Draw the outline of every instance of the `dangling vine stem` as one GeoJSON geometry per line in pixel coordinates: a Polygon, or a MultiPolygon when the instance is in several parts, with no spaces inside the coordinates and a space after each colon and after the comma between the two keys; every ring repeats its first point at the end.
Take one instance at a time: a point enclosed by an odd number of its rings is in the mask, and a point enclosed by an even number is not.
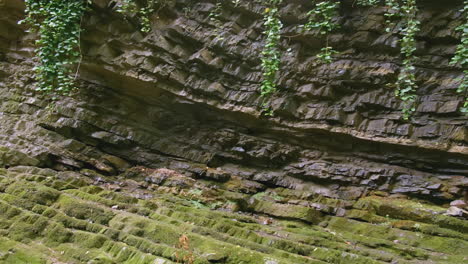
{"type": "Polygon", "coordinates": [[[339,28],[339,26],[337,23],[333,22],[333,18],[338,16],[339,1],[323,1],[315,5],[314,9],[313,9],[306,14],[309,18],[307,23],[303,26],[305,30],[310,30],[317,29],[321,35],[327,35],[326,40],[326,46],[322,48],[320,52],[317,56],[318,60],[324,63],[332,63],[332,56],[338,53],[329,44],[329,38],[328,34],[335,30],[339,28]]]}
{"type": "MultiPolygon", "coordinates": [[[[78,46],[79,54],[79,59],[76,71],[74,77],[74,81],[76,81],[79,73],[80,67],[82,62],[83,56],[80,43],[81,43],[81,30],[78,36],[78,46]]],[[[83,18],[83,14],[82,13],[80,20],[79,28],[81,29],[82,27],[83,18]]]]}
{"type": "MultiPolygon", "coordinates": [[[[29,23],[39,34],[39,38],[36,42],[37,47],[36,51],[40,63],[35,69],[39,86],[37,90],[59,94],[68,94],[74,89],[74,81],[77,79],[82,58],[80,43],[81,26],[84,12],[92,0],[70,0],[66,1],[50,0],[25,0],[27,17],[21,22],[29,23]],[[74,76],[72,66],[78,62],[74,76]]],[[[388,11],[385,15],[387,24],[387,31],[402,35],[400,42],[401,47],[402,65],[396,84],[395,94],[404,102],[403,113],[403,118],[407,120],[416,109],[416,94],[415,59],[416,43],[415,36],[419,31],[419,22],[416,17],[417,13],[416,0],[384,0],[388,11]],[[403,28],[395,28],[395,22],[402,19],[403,28]]],[[[280,65],[281,52],[279,47],[283,25],[279,18],[279,6],[283,0],[261,0],[266,2],[268,6],[264,13],[264,34],[266,38],[262,54],[261,64],[263,72],[263,79],[261,85],[261,96],[265,99],[277,90],[276,80],[280,65]]],[[[302,27],[307,30],[317,29],[319,34],[325,35],[340,27],[332,20],[338,16],[339,0],[321,0],[308,14],[308,22],[302,27]]],[[[461,41],[450,64],[459,66],[464,70],[458,92],[464,94],[464,104],[460,111],[468,113],[468,100],[466,95],[468,91],[468,57],[468,0],[464,0],[464,7],[461,11],[465,22],[456,29],[461,33],[461,41]]],[[[155,5],[160,4],[159,10],[166,5],[166,0],[145,0],[145,7],[139,7],[136,0],[122,0],[119,12],[128,13],[138,13],[141,24],[140,31],[147,32],[151,31],[150,16],[155,10],[155,5]]],[[[329,44],[328,34],[325,46],[317,56],[321,62],[330,63],[335,52],[329,44]]],[[[376,6],[381,0],[355,0],[354,4],[364,7],[376,6]]],[[[217,2],[210,15],[211,20],[219,21],[221,6],[221,2],[217,2]]],[[[236,7],[240,4],[240,0],[231,0],[236,7]]],[[[219,29],[215,29],[215,33],[219,33],[219,29]]],[[[264,105],[264,110],[269,108],[264,105]]]]}
{"type": "Polygon", "coordinates": [[[402,110],[404,120],[408,120],[416,108],[416,101],[417,97],[416,92],[417,87],[416,82],[414,62],[416,58],[414,54],[416,50],[416,43],[415,36],[420,29],[419,26],[420,22],[416,18],[417,11],[416,0],[403,0],[403,4],[401,7],[402,12],[404,13],[405,25],[401,30],[402,38],[400,42],[401,48],[401,53],[403,57],[402,67],[399,74],[396,84],[396,88],[395,94],[405,103],[402,110]]]}
{"type": "Polygon", "coordinates": [[[282,0],[267,0],[270,6],[265,10],[264,19],[264,23],[265,29],[263,33],[266,35],[266,39],[262,54],[262,58],[263,80],[261,86],[261,96],[264,97],[269,96],[277,90],[276,77],[279,70],[281,53],[279,48],[280,34],[283,25],[279,18],[279,11],[278,7],[282,0]]]}
{"type": "Polygon", "coordinates": [[[212,37],[216,40],[223,40],[223,39],[220,34],[221,34],[223,28],[223,24],[220,18],[221,18],[222,6],[221,0],[217,0],[216,4],[214,6],[210,11],[209,15],[208,16],[211,22],[213,22],[215,26],[215,28],[212,32],[212,37]]]}
{"type": "Polygon", "coordinates": [[[355,0],[353,3],[353,7],[355,3],[359,6],[366,7],[370,7],[375,6],[379,4],[380,0],[355,0]]]}
{"type": "Polygon", "coordinates": [[[80,50],[80,37],[81,29],[80,22],[88,4],[90,4],[90,0],[59,1],[41,0],[26,0],[26,18],[19,23],[29,23],[34,31],[38,31],[39,39],[35,41],[37,46],[36,53],[41,63],[35,67],[36,77],[39,83],[38,91],[68,95],[74,88],[74,80],[71,67],[80,60],[81,55],[80,50]]]}
{"type": "Polygon", "coordinates": [[[385,4],[387,8],[387,11],[384,16],[385,16],[386,20],[385,22],[387,26],[386,27],[386,32],[391,32],[396,23],[395,21],[402,18],[403,16],[401,12],[401,7],[398,1],[399,0],[385,0],[385,4]]]}
{"type": "Polygon", "coordinates": [[[136,14],[140,22],[140,31],[146,33],[151,32],[151,23],[150,19],[151,15],[155,12],[155,7],[157,3],[161,5],[158,11],[166,4],[165,0],[146,0],[146,4],[142,7],[139,6],[136,0],[122,0],[117,11],[123,14],[127,14],[131,15],[136,14]]]}
{"type": "Polygon", "coordinates": [[[461,33],[461,43],[457,47],[455,55],[452,59],[450,63],[452,65],[460,65],[464,69],[463,74],[460,85],[457,92],[464,95],[464,102],[461,108],[461,112],[468,113],[468,0],[465,0],[463,9],[459,11],[461,11],[462,17],[464,17],[464,21],[462,25],[461,25],[455,29],[461,33]]]}

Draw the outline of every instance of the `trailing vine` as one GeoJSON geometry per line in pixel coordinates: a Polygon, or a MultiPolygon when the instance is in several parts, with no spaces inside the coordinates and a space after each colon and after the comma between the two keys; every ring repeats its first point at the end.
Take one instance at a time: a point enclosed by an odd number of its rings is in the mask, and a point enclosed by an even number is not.
{"type": "Polygon", "coordinates": [[[401,7],[398,1],[399,0],[385,0],[385,4],[387,7],[387,11],[384,16],[385,16],[386,20],[386,32],[391,32],[393,27],[396,25],[395,21],[402,18],[403,16],[401,12],[401,7]]]}
{"type": "Polygon", "coordinates": [[[240,5],[240,1],[242,0],[232,0],[232,5],[233,3],[234,7],[238,7],[240,5]]]}
{"type": "MultiPolygon", "coordinates": [[[[385,0],[387,11],[384,15],[386,19],[386,32],[394,32],[402,35],[400,42],[400,52],[403,58],[402,65],[395,84],[396,88],[395,95],[403,101],[402,115],[405,120],[409,119],[416,108],[416,101],[417,97],[416,92],[417,88],[414,63],[416,59],[415,53],[416,49],[416,43],[415,36],[419,30],[419,26],[420,22],[416,19],[417,11],[416,0],[385,0]],[[402,28],[395,28],[396,22],[402,19],[402,28]]],[[[373,6],[379,3],[379,1],[369,0],[358,0],[358,5],[363,6],[373,6]]]]}
{"type": "Polygon", "coordinates": [[[375,5],[379,4],[380,0],[357,0],[356,3],[359,6],[366,7],[377,6],[375,5]]]}
{"type": "Polygon", "coordinates": [[[309,11],[307,14],[309,18],[308,22],[303,26],[307,30],[318,29],[320,34],[326,34],[331,32],[334,30],[339,28],[339,25],[337,23],[333,23],[332,19],[338,15],[339,1],[324,1],[317,4],[314,9],[309,11]]]}
{"type": "Polygon", "coordinates": [[[136,0],[122,0],[117,11],[123,14],[129,14],[131,15],[136,14],[140,22],[140,31],[146,33],[151,31],[151,25],[150,20],[151,14],[155,13],[155,7],[159,0],[147,0],[145,6],[141,7],[140,8],[136,0]]]}
{"type": "Polygon", "coordinates": [[[461,80],[461,83],[457,90],[457,92],[464,95],[464,102],[461,108],[461,112],[468,113],[468,94],[467,96],[468,90],[468,0],[465,0],[463,9],[459,11],[461,11],[462,15],[465,19],[464,23],[455,29],[461,33],[461,43],[457,47],[455,55],[452,59],[450,63],[452,65],[460,65],[464,70],[464,75],[461,80]]]}
{"type": "MultiPolygon", "coordinates": [[[[308,18],[308,22],[304,26],[304,30],[310,30],[317,29],[321,35],[329,34],[334,30],[338,29],[339,25],[333,21],[334,17],[338,16],[339,1],[324,1],[317,4],[314,9],[310,10],[307,14],[308,18]]],[[[317,56],[318,60],[324,63],[332,63],[332,55],[339,53],[336,51],[329,45],[328,37],[327,35],[326,42],[326,46],[322,48],[320,52],[317,56]]]]}
{"type": "Polygon", "coordinates": [[[277,90],[276,77],[279,70],[281,53],[280,52],[279,43],[281,38],[280,33],[283,25],[279,18],[279,11],[278,7],[282,0],[267,0],[269,4],[269,7],[265,9],[264,16],[264,23],[265,29],[263,33],[266,37],[265,44],[262,53],[262,58],[263,80],[261,86],[261,97],[269,96],[277,90]]]}
{"type": "Polygon", "coordinates": [[[130,13],[136,13],[140,10],[139,9],[135,0],[122,0],[122,1],[118,7],[117,11],[121,13],[127,14],[130,13]]]}
{"type": "MultiPolygon", "coordinates": [[[[36,52],[40,62],[35,71],[39,86],[37,90],[59,94],[69,94],[74,88],[74,83],[79,69],[72,67],[81,60],[80,44],[81,22],[84,13],[91,0],[76,0],[62,1],[40,0],[25,0],[27,17],[20,23],[29,23],[39,34],[36,52]]],[[[420,30],[417,18],[417,11],[416,0],[355,0],[356,5],[364,7],[375,6],[384,1],[387,10],[385,15],[387,27],[386,31],[401,35],[400,41],[402,61],[402,65],[395,84],[395,95],[405,102],[402,111],[404,119],[408,119],[415,110],[417,97],[416,93],[417,87],[415,74],[416,48],[415,36],[420,30]],[[401,27],[395,27],[397,21],[401,27]]],[[[266,38],[262,53],[261,63],[263,79],[261,85],[261,96],[265,98],[277,91],[277,75],[280,68],[281,51],[279,47],[281,38],[281,32],[283,25],[279,17],[279,6],[283,0],[261,0],[267,2],[268,6],[265,10],[263,22],[265,28],[263,32],[266,38]]],[[[339,28],[338,24],[333,20],[338,16],[339,0],[321,0],[307,14],[307,23],[302,27],[306,30],[316,30],[321,35],[326,35],[326,45],[322,48],[317,56],[318,60],[324,63],[330,63],[337,52],[329,45],[328,34],[339,28]]],[[[455,56],[451,60],[450,65],[458,65],[464,70],[460,85],[457,91],[465,96],[461,112],[468,112],[468,0],[464,0],[464,7],[461,11],[465,22],[456,29],[461,35],[461,41],[456,50],[455,56]]],[[[149,32],[151,28],[150,17],[155,11],[157,5],[160,9],[166,4],[166,0],[121,0],[118,11],[125,14],[136,14],[141,24],[139,29],[143,32],[149,32]]],[[[222,21],[221,23],[222,0],[218,0],[210,12],[209,18],[216,26],[213,32],[217,39],[221,39],[222,21]]],[[[236,6],[240,5],[241,0],[231,0],[232,5],[236,6]]],[[[264,112],[271,113],[264,103],[264,112]]]]}
{"type": "Polygon", "coordinates": [[[208,16],[211,22],[215,24],[215,28],[212,32],[212,36],[213,36],[215,40],[221,40],[223,39],[220,35],[223,28],[223,24],[221,20],[220,20],[222,9],[222,3],[218,0],[214,6],[210,11],[210,12],[208,16]]]}
{"type": "Polygon", "coordinates": [[[404,103],[402,111],[404,120],[407,120],[415,110],[417,97],[416,92],[417,86],[416,82],[414,62],[416,58],[414,54],[416,50],[416,43],[415,36],[420,29],[419,26],[420,22],[416,18],[417,11],[416,0],[404,0],[401,9],[404,15],[404,26],[401,30],[402,38],[400,42],[401,48],[401,53],[403,57],[402,67],[398,76],[395,93],[404,103]]]}
{"type": "Polygon", "coordinates": [[[338,52],[331,47],[327,45],[327,46],[321,49],[319,54],[317,54],[317,59],[323,63],[330,63],[333,61],[333,57],[331,56],[338,54],[338,52]]]}
{"type": "Polygon", "coordinates": [[[79,48],[80,44],[81,22],[82,17],[89,1],[85,0],[63,1],[37,0],[26,0],[26,18],[19,22],[31,25],[33,30],[39,32],[39,38],[36,42],[36,53],[39,58],[40,64],[35,67],[36,77],[39,83],[38,91],[68,95],[74,88],[74,80],[76,79],[77,69],[74,77],[72,74],[73,71],[72,66],[80,61],[81,55],[79,48]]]}

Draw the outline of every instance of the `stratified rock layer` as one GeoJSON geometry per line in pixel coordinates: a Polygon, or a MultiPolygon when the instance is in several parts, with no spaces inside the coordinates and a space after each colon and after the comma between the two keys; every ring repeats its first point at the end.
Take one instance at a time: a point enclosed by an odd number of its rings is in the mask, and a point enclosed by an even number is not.
{"type": "MultiPolygon", "coordinates": [[[[285,23],[284,46],[292,48],[283,55],[279,81],[281,90],[271,101],[274,117],[260,116],[258,91],[261,73],[259,56],[262,44],[262,6],[254,1],[234,6],[227,2],[223,9],[221,19],[225,23],[218,39],[213,36],[214,29],[208,17],[213,3],[201,1],[173,1],[153,16],[152,30],[147,36],[138,32],[133,18],[124,18],[106,1],[98,1],[84,20],[80,90],[73,98],[63,98],[52,104],[33,94],[35,84],[32,78],[33,35],[24,33],[16,24],[22,17],[21,1],[9,0],[2,11],[0,87],[1,91],[0,144],[25,154],[42,166],[53,166],[57,169],[77,169],[89,166],[112,175],[131,164],[158,167],[180,168],[180,161],[194,162],[223,170],[230,174],[273,185],[310,191],[341,199],[353,199],[366,195],[370,189],[447,201],[462,198],[468,173],[467,118],[457,111],[463,98],[455,92],[462,69],[447,65],[458,42],[454,29],[461,21],[458,2],[440,7],[433,1],[424,2],[419,17],[423,26],[418,39],[418,110],[410,122],[401,121],[401,104],[387,85],[395,80],[400,62],[398,57],[397,36],[383,31],[384,8],[356,8],[344,3],[341,11],[342,29],[329,37],[332,45],[342,52],[332,64],[320,64],[314,59],[324,39],[312,33],[298,34],[294,30],[310,6],[293,1],[282,8],[282,16],[285,23]]],[[[191,170],[188,164],[183,169],[191,170]]]]}
{"type": "Polygon", "coordinates": [[[16,23],[24,17],[21,0],[2,0],[0,4],[0,167],[4,167],[0,191],[0,255],[7,263],[61,262],[92,263],[166,263],[177,262],[176,248],[183,233],[187,234],[197,260],[224,263],[393,263],[464,263],[467,227],[465,208],[449,207],[450,201],[466,199],[468,180],[468,118],[457,111],[463,99],[456,91],[463,70],[448,64],[460,40],[454,29],[463,21],[460,12],[462,1],[419,1],[422,30],[418,35],[417,70],[419,100],[416,113],[410,121],[401,121],[401,103],[387,84],[394,82],[401,64],[397,34],[384,32],[384,8],[359,8],[344,0],[338,20],[342,28],[328,37],[330,42],[340,53],[331,64],[319,64],[315,56],[325,44],[325,37],[312,32],[300,33],[296,29],[311,6],[309,1],[285,1],[280,13],[285,25],[282,41],[284,51],[279,79],[280,92],[270,99],[274,117],[261,116],[259,90],[261,80],[262,18],[265,6],[258,1],[242,1],[237,7],[228,0],[223,4],[220,31],[208,17],[214,5],[212,1],[171,1],[152,16],[152,32],[145,34],[139,33],[137,17],[125,17],[115,11],[114,1],[95,0],[92,10],[83,18],[82,55],[77,82],[80,90],[73,97],[60,97],[52,103],[46,95],[37,94],[33,76],[35,35],[16,23]]]}

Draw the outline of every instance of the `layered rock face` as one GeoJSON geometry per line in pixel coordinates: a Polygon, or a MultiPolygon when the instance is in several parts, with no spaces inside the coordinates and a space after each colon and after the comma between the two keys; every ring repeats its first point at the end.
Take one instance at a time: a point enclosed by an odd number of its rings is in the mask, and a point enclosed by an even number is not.
{"type": "MultiPolygon", "coordinates": [[[[330,65],[318,63],[315,56],[325,44],[327,38],[314,32],[300,33],[296,29],[311,6],[309,1],[286,1],[281,9],[281,18],[285,25],[282,40],[284,50],[279,81],[280,91],[270,99],[274,117],[262,116],[259,89],[261,78],[260,56],[264,39],[262,35],[262,19],[265,6],[259,1],[240,1],[238,6],[226,0],[218,24],[208,18],[214,7],[214,1],[170,1],[152,16],[152,31],[146,35],[139,32],[137,18],[118,15],[114,1],[94,0],[93,9],[83,19],[84,32],[81,37],[83,59],[79,69],[79,92],[72,97],[61,97],[51,104],[47,96],[34,92],[36,85],[33,77],[35,36],[16,23],[23,18],[23,3],[18,0],[2,0],[0,10],[0,165],[7,168],[0,190],[3,212],[16,205],[18,220],[32,213],[46,222],[62,225],[68,219],[50,220],[43,205],[74,219],[79,215],[66,208],[67,199],[80,199],[87,203],[97,202],[100,209],[109,213],[109,219],[99,228],[123,229],[131,224],[118,217],[147,217],[150,213],[118,212],[113,203],[98,200],[115,190],[100,181],[121,183],[136,176],[135,190],[152,190],[135,198],[144,201],[161,200],[161,192],[167,194],[167,177],[154,179],[143,172],[132,172],[135,165],[150,169],[167,168],[185,177],[221,190],[212,200],[202,201],[189,195],[187,204],[177,205],[174,211],[182,214],[199,207],[222,202],[213,209],[243,211],[286,219],[330,226],[330,232],[341,232],[341,224],[378,231],[363,236],[377,236],[393,228],[411,230],[401,237],[429,236],[440,243],[458,244],[466,250],[466,221],[443,215],[445,209],[432,207],[419,214],[416,209],[420,204],[401,199],[416,198],[443,205],[466,197],[468,180],[468,118],[457,111],[463,99],[456,91],[463,69],[448,65],[459,41],[454,29],[461,23],[461,2],[420,1],[421,31],[418,36],[417,71],[419,97],[417,110],[410,122],[401,120],[402,103],[394,97],[394,89],[386,84],[395,82],[400,66],[398,36],[384,31],[384,8],[358,8],[350,1],[343,1],[339,21],[341,29],[329,36],[329,43],[341,52],[330,65]],[[42,182],[41,174],[27,169],[26,175],[17,175],[18,165],[50,168],[56,171],[43,176],[55,179],[63,174],[91,178],[83,184],[63,188],[45,183],[56,195],[47,202],[31,201],[45,210],[15,204],[11,197],[26,197],[14,188],[24,185],[24,181],[42,182]],[[419,229],[427,224],[427,229],[442,230],[427,234],[419,229]],[[92,184],[105,188],[94,193],[92,184]],[[410,221],[406,225],[393,223],[402,220],[410,221]]],[[[410,238],[403,248],[398,245],[399,235],[384,238],[381,244],[359,246],[358,233],[343,241],[343,248],[320,244],[324,248],[343,252],[351,250],[368,261],[376,257],[360,247],[380,250],[388,244],[388,258],[375,260],[382,262],[443,263],[464,263],[462,253],[445,248],[423,247],[424,254],[414,253],[419,244],[410,238]]],[[[306,255],[318,262],[340,263],[334,258],[311,257],[314,248],[295,252],[288,243],[305,243],[302,238],[287,234],[290,238],[278,250],[291,253],[270,261],[261,257],[242,260],[246,263],[308,263],[306,255]]],[[[7,216],[0,227],[7,236],[8,243],[20,243],[7,216]]],[[[141,247],[108,234],[108,240],[129,245],[144,253],[156,255],[175,262],[177,258],[146,251],[141,247]]],[[[184,199],[179,193],[194,186],[176,181],[169,185],[174,199],[184,199]]],[[[268,253],[264,241],[246,239],[250,243],[245,252],[268,253]]],[[[173,240],[147,238],[150,242],[175,247],[173,240]]],[[[241,263],[238,258],[225,256],[210,262],[241,263]]],[[[97,256],[72,256],[65,254],[69,260],[90,261],[97,256]]],[[[94,233],[99,231],[64,224],[64,228],[94,233]]],[[[194,233],[221,240],[226,238],[192,230],[189,237],[194,238],[194,233]]],[[[201,258],[209,251],[200,246],[195,253],[201,258]]],[[[125,196],[133,197],[139,193],[124,188],[125,196]]],[[[97,221],[91,213],[77,219],[97,221]]],[[[75,243],[80,239],[74,235],[63,241],[75,243]]],[[[242,225],[238,232],[250,232],[250,227],[242,225]]],[[[221,219],[235,216],[221,216],[216,212],[210,212],[221,219]]],[[[278,235],[272,230],[259,235],[278,235]]],[[[121,263],[114,254],[109,261],[121,263]]],[[[306,228],[298,233],[310,236],[306,228]]],[[[240,239],[233,230],[232,239],[240,239]]],[[[355,263],[373,263],[358,259],[355,263]]],[[[243,241],[231,244],[245,246],[243,241]]]]}

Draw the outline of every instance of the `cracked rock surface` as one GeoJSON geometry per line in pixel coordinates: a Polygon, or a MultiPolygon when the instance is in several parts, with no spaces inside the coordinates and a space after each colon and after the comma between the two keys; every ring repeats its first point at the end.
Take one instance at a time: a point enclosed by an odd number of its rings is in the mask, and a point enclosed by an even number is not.
{"type": "Polygon", "coordinates": [[[236,7],[227,0],[222,9],[220,39],[213,35],[216,25],[208,17],[214,1],[173,1],[152,16],[152,31],[146,34],[139,33],[137,19],[116,13],[113,1],[95,0],[92,11],[85,15],[81,39],[83,59],[78,80],[79,91],[73,97],[61,97],[51,104],[47,97],[34,91],[34,35],[16,23],[24,17],[22,0],[2,0],[0,4],[0,169],[0,220],[0,263],[175,263],[181,255],[178,238],[187,235],[197,263],[466,263],[467,239],[466,201],[468,194],[468,118],[458,111],[463,99],[456,91],[463,69],[448,65],[459,41],[455,28],[461,24],[461,1],[420,1],[421,31],[417,37],[418,106],[413,118],[406,122],[401,120],[401,103],[387,84],[395,81],[400,65],[398,36],[384,31],[384,8],[352,8],[352,1],[344,1],[340,14],[341,29],[330,35],[330,42],[340,53],[331,64],[319,64],[315,57],[325,42],[324,37],[314,33],[299,34],[295,28],[304,21],[310,1],[285,1],[280,13],[285,26],[281,45],[284,49],[279,80],[280,92],[271,99],[273,117],[261,116],[259,89],[261,80],[262,18],[265,6],[258,1],[243,1],[236,7]]]}

